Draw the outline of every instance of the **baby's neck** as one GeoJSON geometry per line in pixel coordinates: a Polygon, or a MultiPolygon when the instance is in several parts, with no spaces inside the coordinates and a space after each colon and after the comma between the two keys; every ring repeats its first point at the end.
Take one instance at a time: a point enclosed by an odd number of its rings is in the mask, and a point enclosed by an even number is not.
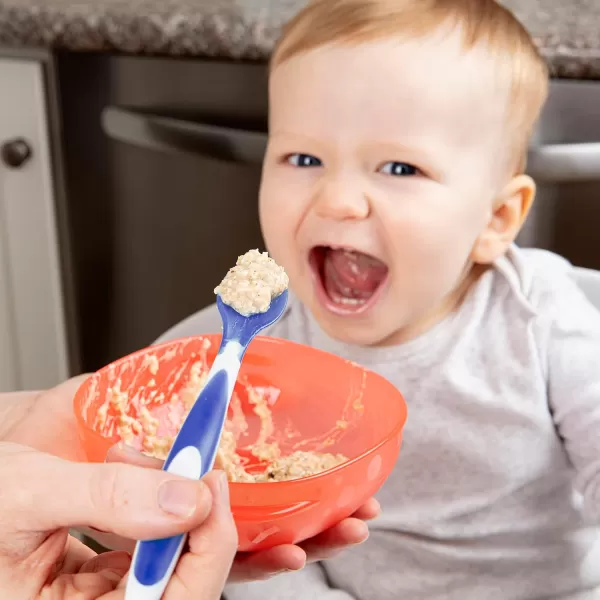
{"type": "Polygon", "coordinates": [[[472,287],[477,282],[481,275],[491,268],[489,265],[480,265],[476,264],[469,267],[454,290],[447,296],[443,300],[434,310],[427,313],[408,326],[397,331],[377,345],[380,346],[393,346],[403,344],[412,340],[424,334],[457,310],[462,304],[469,291],[472,287]]]}

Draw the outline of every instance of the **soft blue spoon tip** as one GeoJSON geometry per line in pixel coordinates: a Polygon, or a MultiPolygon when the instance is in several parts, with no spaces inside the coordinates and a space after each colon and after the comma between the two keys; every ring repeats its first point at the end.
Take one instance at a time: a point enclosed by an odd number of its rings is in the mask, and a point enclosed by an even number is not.
{"type": "Polygon", "coordinates": [[[288,291],[286,290],[282,293],[273,299],[267,311],[262,313],[246,316],[239,313],[233,308],[223,302],[220,295],[217,295],[217,305],[223,324],[223,342],[232,341],[236,341],[246,348],[252,339],[262,330],[275,323],[282,315],[287,305],[288,297],[288,291]]]}

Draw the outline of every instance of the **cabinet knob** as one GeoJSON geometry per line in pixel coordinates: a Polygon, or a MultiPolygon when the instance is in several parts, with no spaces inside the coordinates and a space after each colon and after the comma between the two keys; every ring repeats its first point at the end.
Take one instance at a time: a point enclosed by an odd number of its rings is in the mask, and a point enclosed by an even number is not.
{"type": "Polygon", "coordinates": [[[15,138],[3,143],[0,149],[0,157],[5,165],[11,168],[19,168],[29,160],[32,155],[32,150],[27,141],[21,138],[15,138]]]}

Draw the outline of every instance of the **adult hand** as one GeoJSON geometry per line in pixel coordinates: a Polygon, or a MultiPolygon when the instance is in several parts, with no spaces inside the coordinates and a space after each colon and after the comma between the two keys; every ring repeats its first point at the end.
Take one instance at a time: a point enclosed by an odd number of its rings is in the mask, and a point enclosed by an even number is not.
{"type": "MultiPolygon", "coordinates": [[[[238,553],[230,574],[229,582],[234,583],[267,579],[281,572],[301,570],[307,562],[313,562],[330,558],[338,554],[348,547],[363,543],[368,537],[368,528],[366,521],[376,518],[381,510],[376,499],[371,499],[350,518],[344,520],[325,532],[299,545],[283,545],[267,550],[250,553],[238,553]]],[[[119,444],[110,449],[107,456],[107,462],[122,462],[157,469],[161,468],[162,461],[146,456],[129,447],[119,444]]],[[[94,537],[99,541],[113,547],[132,549],[133,543],[117,540],[113,537],[95,533],[94,537]]]]}
{"type": "MultiPolygon", "coordinates": [[[[29,446],[73,461],[85,461],[85,455],[81,446],[72,409],[73,396],[86,375],[71,379],[51,390],[29,394],[30,398],[20,398],[16,412],[16,417],[8,420],[11,425],[8,431],[3,431],[0,417],[0,438],[29,446]]],[[[371,499],[350,518],[342,521],[327,531],[299,546],[285,545],[261,552],[237,555],[231,575],[231,581],[236,582],[264,579],[283,571],[302,569],[305,563],[331,558],[348,547],[363,543],[368,537],[368,527],[366,522],[378,516],[380,508],[376,499],[371,499]]],[[[115,447],[108,453],[107,462],[123,462],[146,466],[159,467],[161,463],[132,451],[115,447]]],[[[125,548],[130,551],[133,547],[133,542],[97,532],[88,532],[99,542],[110,548],[125,548]]]]}
{"type": "Polygon", "coordinates": [[[68,380],[49,390],[8,394],[0,394],[0,441],[7,441],[32,447],[42,452],[46,452],[68,460],[86,462],[86,457],[79,436],[73,409],[73,398],[78,388],[88,376],[81,375],[68,380]]]}
{"type": "Polygon", "coordinates": [[[68,535],[68,528],[80,525],[88,525],[130,538],[141,539],[156,538],[189,532],[189,549],[182,556],[165,593],[165,600],[219,600],[237,547],[237,535],[229,507],[228,484],[223,473],[213,472],[201,481],[192,481],[160,471],[122,464],[88,464],[71,462],[20,445],[0,442],[0,572],[0,596],[8,599],[123,600],[125,591],[125,577],[130,565],[130,555],[124,552],[113,552],[97,555],[75,538],[68,535]]]}

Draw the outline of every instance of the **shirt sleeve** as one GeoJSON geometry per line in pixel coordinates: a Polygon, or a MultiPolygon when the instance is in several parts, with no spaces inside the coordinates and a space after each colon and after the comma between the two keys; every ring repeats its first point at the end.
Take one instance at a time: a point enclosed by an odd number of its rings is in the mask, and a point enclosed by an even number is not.
{"type": "Polygon", "coordinates": [[[318,563],[313,563],[305,567],[302,571],[277,575],[267,581],[230,585],[226,587],[223,600],[352,600],[356,600],[354,596],[340,589],[332,589],[328,584],[323,567],[318,563]]]}
{"type": "Polygon", "coordinates": [[[153,344],[157,344],[184,337],[208,334],[221,333],[222,329],[222,322],[216,304],[213,304],[197,312],[175,325],[159,337],[153,344]]]}
{"type": "MultiPolygon", "coordinates": [[[[549,404],[557,430],[562,439],[569,458],[576,471],[575,486],[583,496],[585,513],[596,522],[600,522],[600,312],[587,298],[576,282],[574,277],[565,277],[558,280],[552,303],[551,317],[547,324],[547,373],[549,404]]],[[[600,288],[600,273],[598,277],[600,288]]]]}

